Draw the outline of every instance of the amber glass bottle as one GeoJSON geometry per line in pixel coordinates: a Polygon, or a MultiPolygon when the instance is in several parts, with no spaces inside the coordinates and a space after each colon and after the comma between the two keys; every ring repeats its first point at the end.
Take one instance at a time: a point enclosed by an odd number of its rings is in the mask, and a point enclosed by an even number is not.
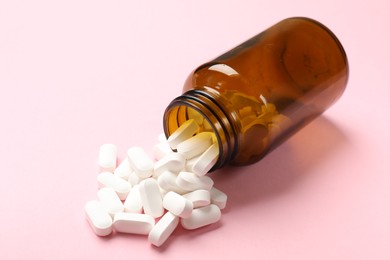
{"type": "Polygon", "coordinates": [[[183,88],[183,94],[172,101],[168,106],[164,114],[164,132],[169,137],[182,123],[191,118],[203,121],[203,131],[213,131],[216,135],[220,151],[218,160],[214,168],[219,168],[227,164],[244,165],[256,162],[300,129],[322,113],[341,96],[346,86],[348,77],[348,64],[346,55],[342,46],[334,34],[322,24],[309,18],[294,17],[286,19],[273,26],[213,60],[198,67],[190,74],[183,88]]]}

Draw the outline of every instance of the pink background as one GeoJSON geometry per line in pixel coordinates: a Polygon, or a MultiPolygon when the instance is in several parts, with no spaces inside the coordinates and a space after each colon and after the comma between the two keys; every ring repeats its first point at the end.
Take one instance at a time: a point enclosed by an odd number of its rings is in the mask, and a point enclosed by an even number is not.
{"type": "Polygon", "coordinates": [[[0,259],[265,259],[390,259],[390,179],[388,159],[390,122],[389,115],[390,7],[387,0],[357,1],[250,1],[246,0],[236,1],[74,1],[28,1],[14,0],[0,2],[0,161],[1,165],[0,198],[0,259]],[[213,173],[216,186],[230,195],[228,205],[219,224],[189,232],[179,228],[162,248],[153,248],[144,236],[122,235],[99,238],[90,229],[85,219],[83,209],[86,202],[96,198],[97,155],[100,144],[112,142],[118,145],[120,160],[130,146],[138,145],[150,152],[162,130],[162,114],[168,103],[181,92],[182,84],[191,70],[281,20],[291,16],[308,16],[325,24],[339,37],[348,54],[351,74],[348,88],[340,100],[324,114],[259,163],[245,168],[229,168],[213,173]]]}

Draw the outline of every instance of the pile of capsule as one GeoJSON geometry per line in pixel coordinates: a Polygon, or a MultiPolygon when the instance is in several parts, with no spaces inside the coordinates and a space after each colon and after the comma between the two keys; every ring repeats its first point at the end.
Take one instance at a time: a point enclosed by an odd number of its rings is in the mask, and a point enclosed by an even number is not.
{"type": "Polygon", "coordinates": [[[219,150],[213,132],[199,132],[199,125],[191,118],[180,126],[167,140],[164,135],[160,135],[158,144],[153,147],[153,153],[155,160],[151,159],[141,147],[131,147],[127,152],[127,157],[117,167],[117,147],[112,144],[105,144],[100,147],[99,156],[99,162],[100,172],[97,178],[99,186],[97,194],[98,200],[88,201],[85,206],[86,217],[93,231],[99,236],[106,236],[114,232],[147,235],[150,243],[158,247],[166,241],[180,223],[183,228],[189,230],[196,229],[219,221],[221,217],[221,209],[226,207],[227,195],[214,187],[214,181],[205,174],[213,167],[218,158],[219,150]]]}

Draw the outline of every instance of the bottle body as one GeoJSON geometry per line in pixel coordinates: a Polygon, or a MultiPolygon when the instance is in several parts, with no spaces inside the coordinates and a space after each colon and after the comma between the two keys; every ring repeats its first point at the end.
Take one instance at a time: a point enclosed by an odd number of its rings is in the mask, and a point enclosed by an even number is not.
{"type": "Polygon", "coordinates": [[[228,164],[247,165],[257,161],[322,113],[342,95],[348,81],[348,64],[346,55],[340,43],[331,31],[321,24],[308,18],[290,18],[280,22],[213,60],[200,66],[189,75],[183,87],[183,94],[170,103],[164,115],[164,129],[167,137],[187,119],[201,115],[207,123],[204,130],[215,131],[220,147],[220,158],[215,168],[228,164]]]}

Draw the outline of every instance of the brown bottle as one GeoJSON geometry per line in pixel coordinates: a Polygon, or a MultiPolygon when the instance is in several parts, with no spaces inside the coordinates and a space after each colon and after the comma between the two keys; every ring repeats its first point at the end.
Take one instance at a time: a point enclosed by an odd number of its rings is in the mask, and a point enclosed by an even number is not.
{"type": "Polygon", "coordinates": [[[185,83],[182,95],[173,100],[168,106],[164,114],[164,130],[167,137],[171,134],[183,123],[190,118],[204,121],[201,131],[213,131],[216,135],[220,151],[218,160],[213,169],[219,168],[227,164],[244,165],[256,162],[330,107],[342,94],[346,86],[348,77],[348,64],[346,55],[342,46],[334,34],[322,24],[311,19],[298,17],[286,19],[273,26],[213,60],[200,66],[191,73],[185,83]]]}

